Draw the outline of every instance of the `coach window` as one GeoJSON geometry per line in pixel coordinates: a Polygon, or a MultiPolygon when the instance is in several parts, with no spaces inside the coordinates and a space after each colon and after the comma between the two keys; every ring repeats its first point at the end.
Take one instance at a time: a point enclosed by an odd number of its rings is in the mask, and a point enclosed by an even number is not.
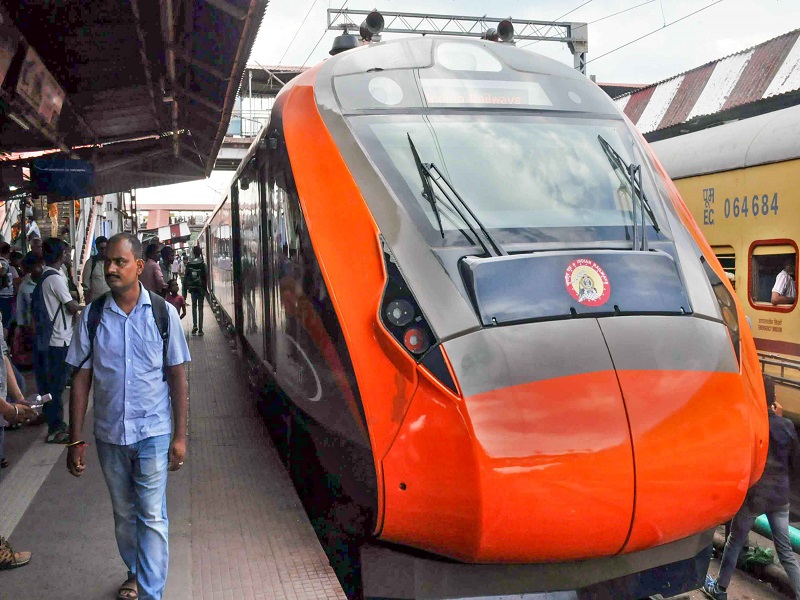
{"type": "Polygon", "coordinates": [[[730,246],[713,246],[712,249],[733,287],[736,288],[736,279],[735,250],[730,246]]]}
{"type": "Polygon", "coordinates": [[[798,254],[796,244],[787,240],[756,242],[750,247],[750,257],[749,298],[752,305],[756,308],[763,310],[775,310],[785,312],[792,310],[797,303],[797,288],[796,283],[797,261],[798,254]],[[777,304],[773,304],[773,290],[779,292],[776,296],[777,304]]]}

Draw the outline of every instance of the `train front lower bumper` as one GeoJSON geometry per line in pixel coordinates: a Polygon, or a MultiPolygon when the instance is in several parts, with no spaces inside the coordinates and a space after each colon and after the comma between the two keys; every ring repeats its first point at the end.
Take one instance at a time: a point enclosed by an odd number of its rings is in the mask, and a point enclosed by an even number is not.
{"type": "Polygon", "coordinates": [[[633,553],[696,536],[733,516],[748,489],[755,438],[748,418],[750,411],[726,329],[722,324],[691,317],[631,316],[605,319],[578,319],[485,329],[443,344],[461,388],[462,399],[445,396],[431,378],[423,376],[393,445],[383,459],[384,513],[380,538],[464,562],[519,564],[565,562],[633,553]]]}

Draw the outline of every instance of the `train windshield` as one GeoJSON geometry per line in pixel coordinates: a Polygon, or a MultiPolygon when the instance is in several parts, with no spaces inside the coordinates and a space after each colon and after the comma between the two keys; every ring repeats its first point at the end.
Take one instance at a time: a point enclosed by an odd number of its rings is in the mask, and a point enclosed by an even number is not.
{"type": "MultiPolygon", "coordinates": [[[[634,205],[639,222],[641,206],[634,197],[626,171],[611,156],[616,154],[626,165],[642,161],[642,153],[634,150],[634,140],[623,121],[606,118],[567,117],[463,113],[414,115],[403,114],[352,116],[349,121],[371,158],[432,245],[463,245],[471,243],[463,233],[464,224],[453,211],[435,209],[425,195],[418,167],[409,144],[410,137],[423,163],[436,165],[496,240],[502,243],[560,243],[620,241],[632,240],[634,205]]],[[[660,201],[647,169],[643,169],[643,189],[654,210],[654,216],[647,215],[649,240],[664,239],[664,232],[653,227],[653,216],[658,226],[664,223],[660,201]]]]}

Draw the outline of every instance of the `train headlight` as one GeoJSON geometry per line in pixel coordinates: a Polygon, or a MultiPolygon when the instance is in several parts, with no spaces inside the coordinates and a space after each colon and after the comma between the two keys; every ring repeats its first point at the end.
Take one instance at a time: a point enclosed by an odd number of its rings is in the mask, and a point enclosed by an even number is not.
{"type": "Polygon", "coordinates": [[[430,346],[430,342],[427,334],[422,328],[416,327],[411,327],[405,331],[403,340],[405,347],[411,352],[418,355],[424,353],[430,346]]]}
{"type": "Polygon", "coordinates": [[[433,332],[428,324],[424,314],[400,271],[399,267],[387,245],[381,235],[381,242],[384,252],[384,258],[387,274],[387,280],[379,312],[381,320],[385,328],[398,343],[402,347],[418,362],[423,361],[426,353],[437,341],[433,332]]]}
{"type": "Polygon", "coordinates": [[[701,261],[712,288],[714,294],[719,306],[722,319],[728,329],[729,334],[738,363],[740,363],[740,327],[738,321],[738,314],[736,304],[732,295],[714,270],[713,270],[703,255],[701,261]]]}
{"type": "Polygon", "coordinates": [[[407,325],[412,321],[415,315],[415,311],[413,305],[409,301],[402,299],[395,299],[390,302],[387,307],[385,313],[387,318],[391,324],[400,327],[407,325]]]}
{"type": "Polygon", "coordinates": [[[456,383],[448,366],[444,352],[435,334],[429,325],[423,311],[409,288],[389,247],[381,235],[380,240],[383,250],[387,279],[378,314],[384,328],[404,351],[417,363],[427,369],[429,373],[456,395],[459,393],[456,383]]]}

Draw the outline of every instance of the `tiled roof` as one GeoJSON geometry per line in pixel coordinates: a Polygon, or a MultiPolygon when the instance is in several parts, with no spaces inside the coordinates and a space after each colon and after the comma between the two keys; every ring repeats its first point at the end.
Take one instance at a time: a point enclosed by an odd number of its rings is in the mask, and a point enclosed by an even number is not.
{"type": "Polygon", "coordinates": [[[614,100],[617,105],[643,133],[649,133],[750,104],[783,94],[800,91],[800,28],[753,47],[709,63],[636,91],[618,97],[614,100]]]}

